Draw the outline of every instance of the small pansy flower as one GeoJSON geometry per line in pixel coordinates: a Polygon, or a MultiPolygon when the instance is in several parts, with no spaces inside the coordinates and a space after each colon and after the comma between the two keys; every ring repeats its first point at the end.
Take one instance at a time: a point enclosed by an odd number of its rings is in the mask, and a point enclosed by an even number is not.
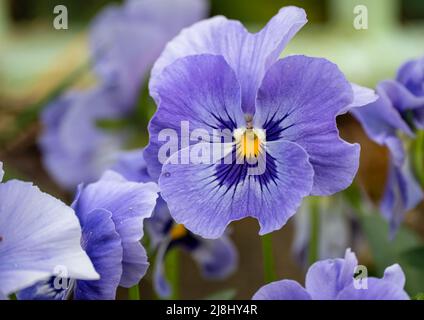
{"type": "Polygon", "coordinates": [[[21,292],[18,297],[22,299],[65,299],[72,298],[78,300],[106,300],[115,299],[117,287],[122,286],[127,288],[138,284],[148,268],[147,255],[140,241],[143,236],[143,220],[151,216],[158,196],[157,184],[151,183],[138,183],[128,181],[118,174],[112,171],[107,171],[98,182],[79,187],[75,200],[72,206],[77,214],[82,228],[82,237],[81,244],[87,253],[100,276],[100,280],[94,281],[75,280],[71,277],[68,288],[58,289],[52,286],[52,279],[42,282],[21,292]]]}
{"type": "MultiPolygon", "coordinates": [[[[156,253],[153,269],[153,279],[155,291],[163,298],[169,297],[171,293],[171,289],[165,277],[164,270],[164,263],[166,255],[171,249],[177,247],[183,249],[192,256],[199,266],[204,277],[210,279],[222,279],[227,277],[233,273],[237,265],[238,258],[236,249],[228,236],[225,235],[218,239],[210,240],[202,238],[190,232],[182,224],[176,224],[170,215],[168,207],[163,199],[159,197],[154,210],[152,217],[146,220],[146,230],[150,240],[150,247],[152,251],[156,253]]],[[[131,181],[146,182],[153,180],[148,174],[146,165],[143,155],[143,149],[124,152],[120,155],[119,159],[112,169],[131,181]]]]}
{"type": "Polygon", "coordinates": [[[403,220],[406,213],[416,207],[423,199],[423,191],[413,174],[405,148],[405,144],[402,137],[414,139],[416,129],[424,129],[424,56],[423,58],[405,63],[398,72],[396,80],[387,80],[382,82],[377,86],[378,100],[364,107],[352,110],[353,115],[357,118],[370,138],[378,144],[386,146],[390,152],[390,159],[387,183],[380,208],[385,218],[389,221],[391,234],[393,236],[403,220]]]}
{"type": "Polygon", "coordinates": [[[358,169],[359,145],[350,144],[340,139],[335,118],[352,107],[363,105],[375,100],[374,92],[349,83],[337,67],[327,60],[302,56],[291,56],[278,61],[280,53],[295,34],[306,22],[305,11],[294,6],[282,9],[259,33],[251,34],[238,22],[219,17],[200,22],[184,30],[169,43],[153,68],[149,90],[159,108],[149,124],[150,141],[144,153],[150,175],[159,181],[162,196],[167,203],[171,214],[178,224],[182,224],[191,231],[206,238],[219,238],[230,222],[250,216],[258,219],[261,229],[259,234],[265,234],[282,227],[296,211],[304,197],[311,195],[331,195],[349,186],[358,169]],[[227,131],[223,154],[211,163],[183,160],[198,139],[183,144],[182,125],[188,121],[190,134],[207,131],[212,140],[203,139],[199,146],[223,151],[212,142],[216,130],[227,131]],[[162,159],[163,147],[168,144],[163,135],[172,129],[181,141],[178,146],[171,143],[166,159],[162,159]],[[251,164],[256,160],[263,170],[260,174],[250,174],[251,164]]]}
{"type": "Polygon", "coordinates": [[[283,280],[271,283],[260,288],[253,297],[254,300],[409,300],[409,296],[404,290],[405,280],[405,276],[400,266],[397,263],[385,269],[383,278],[365,277],[357,277],[366,270],[362,268],[358,268],[358,262],[355,254],[348,249],[344,259],[332,259],[315,262],[309,269],[306,275],[305,287],[302,287],[298,282],[291,280],[283,280]]]}
{"type": "MultiPolygon", "coordinates": [[[[99,275],[95,270],[88,256],[81,246],[81,228],[74,211],[63,203],[49,195],[42,192],[32,184],[15,180],[0,183],[0,300],[7,299],[9,295],[13,294],[40,281],[64,272],[72,278],[84,281],[99,279],[99,275]]],[[[0,182],[2,181],[4,173],[0,161],[0,182]]]]}

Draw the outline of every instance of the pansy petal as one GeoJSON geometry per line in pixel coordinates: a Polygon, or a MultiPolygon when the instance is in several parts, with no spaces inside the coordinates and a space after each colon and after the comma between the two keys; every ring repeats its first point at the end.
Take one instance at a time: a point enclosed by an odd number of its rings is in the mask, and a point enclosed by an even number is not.
{"type": "MultiPolygon", "coordinates": [[[[124,262],[123,279],[121,285],[129,286],[127,279],[135,277],[132,271],[140,265],[140,259],[145,259],[139,250],[139,252],[134,251],[134,246],[127,246],[127,243],[138,242],[143,236],[143,223],[144,219],[150,217],[155,206],[158,195],[158,186],[154,183],[140,183],[127,181],[120,174],[108,170],[98,182],[88,185],[84,189],[80,194],[78,199],[75,205],[75,209],[80,213],[80,219],[85,220],[84,213],[88,213],[97,208],[105,209],[112,213],[112,218],[116,226],[116,229],[121,238],[125,250],[128,248],[132,250],[124,253],[124,262]]],[[[139,270],[139,281],[145,272],[144,267],[139,270]]],[[[135,285],[137,281],[131,285],[135,285]]]]}
{"type": "Polygon", "coordinates": [[[400,167],[390,162],[387,182],[380,208],[383,215],[389,222],[390,232],[393,237],[402,222],[406,213],[414,208],[423,200],[424,196],[421,187],[415,178],[411,170],[408,159],[406,159],[401,167],[400,167]]]}
{"type": "Polygon", "coordinates": [[[412,60],[407,62],[399,69],[396,80],[401,83],[413,94],[417,96],[424,96],[424,56],[418,59],[412,60]]]}
{"type": "Polygon", "coordinates": [[[386,80],[388,81],[383,81],[380,85],[386,93],[395,108],[401,112],[409,110],[419,109],[424,108],[424,96],[416,96],[410,92],[407,88],[398,82],[393,80],[386,80]]]}
{"type": "Polygon", "coordinates": [[[292,38],[307,21],[304,10],[296,7],[285,7],[280,10],[261,31],[255,34],[250,34],[238,21],[228,20],[221,16],[215,17],[195,24],[191,27],[184,30],[166,46],[165,50],[155,64],[149,86],[153,97],[157,98],[157,86],[160,82],[158,78],[164,69],[178,59],[185,56],[200,54],[222,55],[237,75],[241,85],[244,112],[254,113],[254,104],[257,89],[268,67],[277,60],[281,52],[292,38]]]}
{"type": "Polygon", "coordinates": [[[52,277],[48,279],[41,281],[30,287],[24,289],[20,291],[16,294],[18,300],[65,300],[70,292],[68,289],[71,285],[71,279],[63,279],[55,277],[52,277]]]}
{"type": "MultiPolygon", "coordinates": [[[[226,62],[222,56],[204,55],[182,58],[164,70],[157,85],[159,100],[158,110],[152,119],[149,125],[150,140],[144,154],[148,167],[149,174],[155,179],[159,177],[162,165],[167,159],[162,159],[163,155],[159,154],[160,149],[167,141],[160,137],[167,131],[177,134],[179,139],[173,142],[182,144],[172,146],[176,149],[184,148],[183,143],[190,138],[188,134],[196,129],[203,129],[211,135],[214,129],[228,129],[229,138],[231,143],[232,130],[245,122],[241,107],[240,87],[235,74],[226,62]],[[190,132],[181,134],[183,122],[187,125],[190,132]]],[[[187,141],[187,145],[197,142],[197,141],[187,141]]]]}
{"type": "Polygon", "coordinates": [[[222,237],[214,240],[202,239],[199,240],[199,245],[193,250],[192,255],[201,268],[203,276],[207,278],[218,279],[222,279],[228,276],[236,270],[238,257],[236,249],[233,244],[227,236],[222,237]]]}
{"type": "Polygon", "coordinates": [[[305,288],[314,300],[334,300],[343,288],[353,283],[355,269],[357,265],[357,260],[355,254],[348,249],[346,252],[345,259],[331,259],[315,262],[309,269],[306,277],[305,288]]]}
{"type": "Polygon", "coordinates": [[[311,300],[311,296],[309,294],[298,282],[291,280],[280,280],[282,281],[273,282],[264,286],[258,290],[255,294],[252,299],[255,300],[311,300]]]}
{"type": "Polygon", "coordinates": [[[228,157],[232,158],[231,149],[224,152],[219,147],[202,145],[206,148],[211,147],[211,158],[209,164],[199,164],[195,163],[185,164],[181,162],[181,155],[187,151],[182,150],[174,154],[164,166],[159,182],[163,197],[168,204],[171,214],[177,223],[182,224],[191,231],[206,238],[214,239],[220,237],[230,222],[251,216],[258,220],[261,228],[259,234],[265,234],[281,228],[296,211],[302,199],[310,193],[313,179],[313,170],[306,153],[301,147],[294,143],[287,141],[266,142],[266,151],[261,156],[260,165],[264,165],[264,173],[256,175],[253,171],[249,173],[248,165],[228,161],[228,157]],[[216,152],[222,154],[221,158],[217,157],[216,152]],[[219,159],[214,165],[213,159],[219,159]]]}
{"type": "Polygon", "coordinates": [[[124,253],[123,260],[123,269],[124,271],[120,282],[120,286],[128,288],[138,283],[140,279],[144,277],[149,266],[147,255],[146,251],[140,242],[123,242],[124,253]]]}
{"type": "Polygon", "coordinates": [[[144,149],[136,149],[138,150],[127,151],[121,152],[117,157],[117,162],[112,166],[111,170],[116,172],[123,176],[126,180],[136,182],[148,182],[152,181],[152,180],[147,171],[147,166],[143,155],[144,149]]]}
{"type": "Polygon", "coordinates": [[[58,200],[42,192],[31,184],[18,181],[11,181],[0,184],[0,255],[2,259],[0,266],[0,287],[3,294],[7,295],[34,284],[55,274],[57,267],[66,268],[69,277],[80,279],[97,279],[98,275],[86,253],[82,250],[80,242],[81,238],[81,228],[74,211],[58,200]]]}
{"type": "Polygon", "coordinates": [[[355,285],[353,283],[346,287],[338,294],[337,299],[340,300],[409,300],[408,294],[404,291],[402,287],[397,286],[397,285],[385,280],[374,278],[367,278],[367,288],[362,289],[355,288],[355,285]]]}
{"type": "Polygon", "coordinates": [[[116,291],[119,284],[122,272],[122,266],[123,252],[121,239],[119,235],[116,231],[115,225],[112,219],[112,214],[106,210],[102,209],[95,209],[86,216],[83,227],[83,237],[82,242],[96,269],[100,275],[100,280],[92,281],[77,281],[75,286],[74,297],[77,300],[111,300],[116,298],[116,291]]]}
{"type": "Polygon", "coordinates": [[[374,90],[351,83],[352,88],[354,96],[354,100],[353,101],[342,113],[349,111],[353,108],[365,106],[376,101],[378,98],[378,96],[374,90]]]}
{"type": "Polygon", "coordinates": [[[312,58],[301,56],[290,56],[275,63],[268,71],[258,92],[254,122],[254,127],[261,127],[266,130],[267,141],[274,140],[286,140],[294,142],[303,147],[310,157],[310,162],[314,169],[314,184],[311,195],[330,195],[346,188],[351,184],[359,165],[359,152],[360,148],[358,144],[349,144],[340,138],[335,117],[354,101],[351,85],[335,65],[324,59],[312,58]]]}

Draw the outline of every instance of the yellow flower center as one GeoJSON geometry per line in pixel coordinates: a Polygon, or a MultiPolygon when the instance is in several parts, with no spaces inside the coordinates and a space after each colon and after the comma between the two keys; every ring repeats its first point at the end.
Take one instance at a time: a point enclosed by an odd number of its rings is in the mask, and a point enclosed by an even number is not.
{"type": "Polygon", "coordinates": [[[262,149],[262,144],[265,140],[265,136],[263,130],[253,129],[248,128],[246,129],[240,128],[235,130],[234,134],[235,140],[237,144],[238,155],[244,158],[250,159],[255,158],[259,156],[262,149]]]}

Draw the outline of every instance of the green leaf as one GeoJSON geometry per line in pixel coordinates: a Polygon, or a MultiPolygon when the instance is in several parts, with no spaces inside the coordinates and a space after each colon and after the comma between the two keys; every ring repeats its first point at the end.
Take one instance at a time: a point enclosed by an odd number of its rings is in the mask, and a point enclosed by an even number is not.
{"type": "Polygon", "coordinates": [[[401,227],[393,240],[389,240],[389,229],[388,224],[379,214],[374,214],[362,215],[361,222],[362,226],[367,238],[376,266],[378,276],[382,276],[386,267],[396,263],[400,264],[406,276],[406,291],[412,296],[422,292],[424,285],[424,269],[415,267],[402,259],[402,255],[406,252],[413,250],[420,246],[420,240],[412,231],[404,227],[401,227]]]}
{"type": "Polygon", "coordinates": [[[228,289],[210,295],[205,298],[205,300],[233,300],[235,297],[237,293],[238,292],[234,289],[228,289]]]}
{"type": "Polygon", "coordinates": [[[424,270],[424,246],[422,246],[407,251],[402,253],[400,257],[402,262],[412,267],[413,267],[424,270]]]}
{"type": "Polygon", "coordinates": [[[411,299],[414,300],[424,300],[424,293],[420,293],[416,295],[411,299]]]}

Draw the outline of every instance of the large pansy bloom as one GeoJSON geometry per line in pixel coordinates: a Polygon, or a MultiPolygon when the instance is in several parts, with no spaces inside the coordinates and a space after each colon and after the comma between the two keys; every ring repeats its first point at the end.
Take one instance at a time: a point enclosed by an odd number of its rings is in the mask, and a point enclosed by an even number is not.
{"type": "MultiPolygon", "coordinates": [[[[152,217],[146,220],[146,230],[149,236],[151,250],[156,253],[153,269],[153,278],[155,291],[163,298],[169,297],[171,293],[171,289],[166,279],[164,272],[164,264],[167,253],[172,249],[178,247],[189,253],[194,259],[198,265],[204,277],[210,279],[222,279],[231,275],[237,265],[238,257],[236,249],[228,236],[226,235],[214,240],[205,239],[194,234],[189,231],[182,225],[176,224],[169,213],[168,206],[160,196],[156,204],[152,217]]],[[[129,151],[121,153],[118,162],[111,168],[131,181],[144,182],[153,180],[147,173],[147,169],[143,154],[143,149],[129,151]]]]}
{"type": "MultiPolygon", "coordinates": [[[[81,228],[74,211],[63,203],[49,195],[42,192],[30,183],[13,180],[0,184],[0,299],[6,299],[9,295],[32,285],[38,281],[54,276],[58,276],[61,272],[65,272],[70,276],[76,279],[92,280],[100,278],[89,258],[81,246],[81,228]]],[[[0,183],[4,174],[0,161],[0,183]]]]}
{"type": "MultiPolygon", "coordinates": [[[[324,59],[295,56],[277,60],[283,48],[306,21],[304,10],[292,6],[283,9],[257,34],[249,34],[239,22],[217,17],[198,23],[187,29],[169,43],[153,69],[149,90],[159,106],[149,125],[150,141],[144,153],[150,175],[159,179],[162,194],[176,223],[185,225],[189,230],[206,238],[218,238],[230,222],[250,216],[259,220],[261,235],[281,228],[295,212],[304,197],[310,195],[330,195],[350,185],[358,167],[359,145],[352,145],[340,139],[335,118],[351,107],[362,105],[375,99],[374,92],[349,83],[335,65],[324,59]],[[189,122],[189,132],[195,135],[198,129],[208,132],[215,142],[214,129],[230,132],[230,144],[225,143],[223,156],[211,164],[180,164],[191,146],[183,146],[182,122],[189,122]],[[178,135],[181,141],[178,152],[172,152],[165,162],[159,157],[165,144],[163,134],[171,129],[178,135]],[[250,174],[250,161],[255,159],[266,164],[263,174],[250,174]],[[239,165],[239,158],[246,160],[239,165]],[[232,157],[234,161],[229,163],[228,157],[232,157]]],[[[203,138],[189,142],[193,144],[206,142],[203,138]]]]}
{"type": "Polygon", "coordinates": [[[98,300],[115,299],[117,286],[130,287],[138,283],[145,273],[148,265],[146,252],[140,242],[143,235],[143,220],[151,216],[158,194],[157,184],[151,183],[143,183],[129,182],[120,175],[108,170],[99,181],[79,188],[73,207],[77,213],[82,229],[82,244],[100,276],[100,280],[94,281],[86,281],[71,279],[67,288],[59,289],[52,287],[52,280],[44,281],[19,293],[19,299],[65,299],[71,297],[78,300],[98,300]]]}
{"type": "Polygon", "coordinates": [[[344,259],[333,259],[318,261],[310,267],[306,275],[305,288],[301,286],[298,282],[291,280],[283,280],[271,283],[260,288],[255,294],[253,299],[258,300],[408,300],[409,296],[404,290],[405,280],[405,276],[400,266],[397,263],[385,269],[383,278],[365,277],[362,273],[367,272],[362,268],[358,268],[358,262],[356,256],[348,248],[344,259]]]}
{"type": "Polygon", "coordinates": [[[396,80],[387,80],[382,82],[377,86],[378,100],[364,107],[352,110],[355,117],[359,120],[370,139],[381,145],[386,146],[390,152],[390,159],[387,182],[380,208],[383,214],[390,223],[391,234],[394,234],[403,220],[405,213],[416,207],[423,199],[423,193],[421,187],[414,177],[405,148],[402,136],[411,139],[415,138],[414,129],[423,129],[424,101],[424,57],[417,60],[409,61],[399,69],[396,80]]]}

